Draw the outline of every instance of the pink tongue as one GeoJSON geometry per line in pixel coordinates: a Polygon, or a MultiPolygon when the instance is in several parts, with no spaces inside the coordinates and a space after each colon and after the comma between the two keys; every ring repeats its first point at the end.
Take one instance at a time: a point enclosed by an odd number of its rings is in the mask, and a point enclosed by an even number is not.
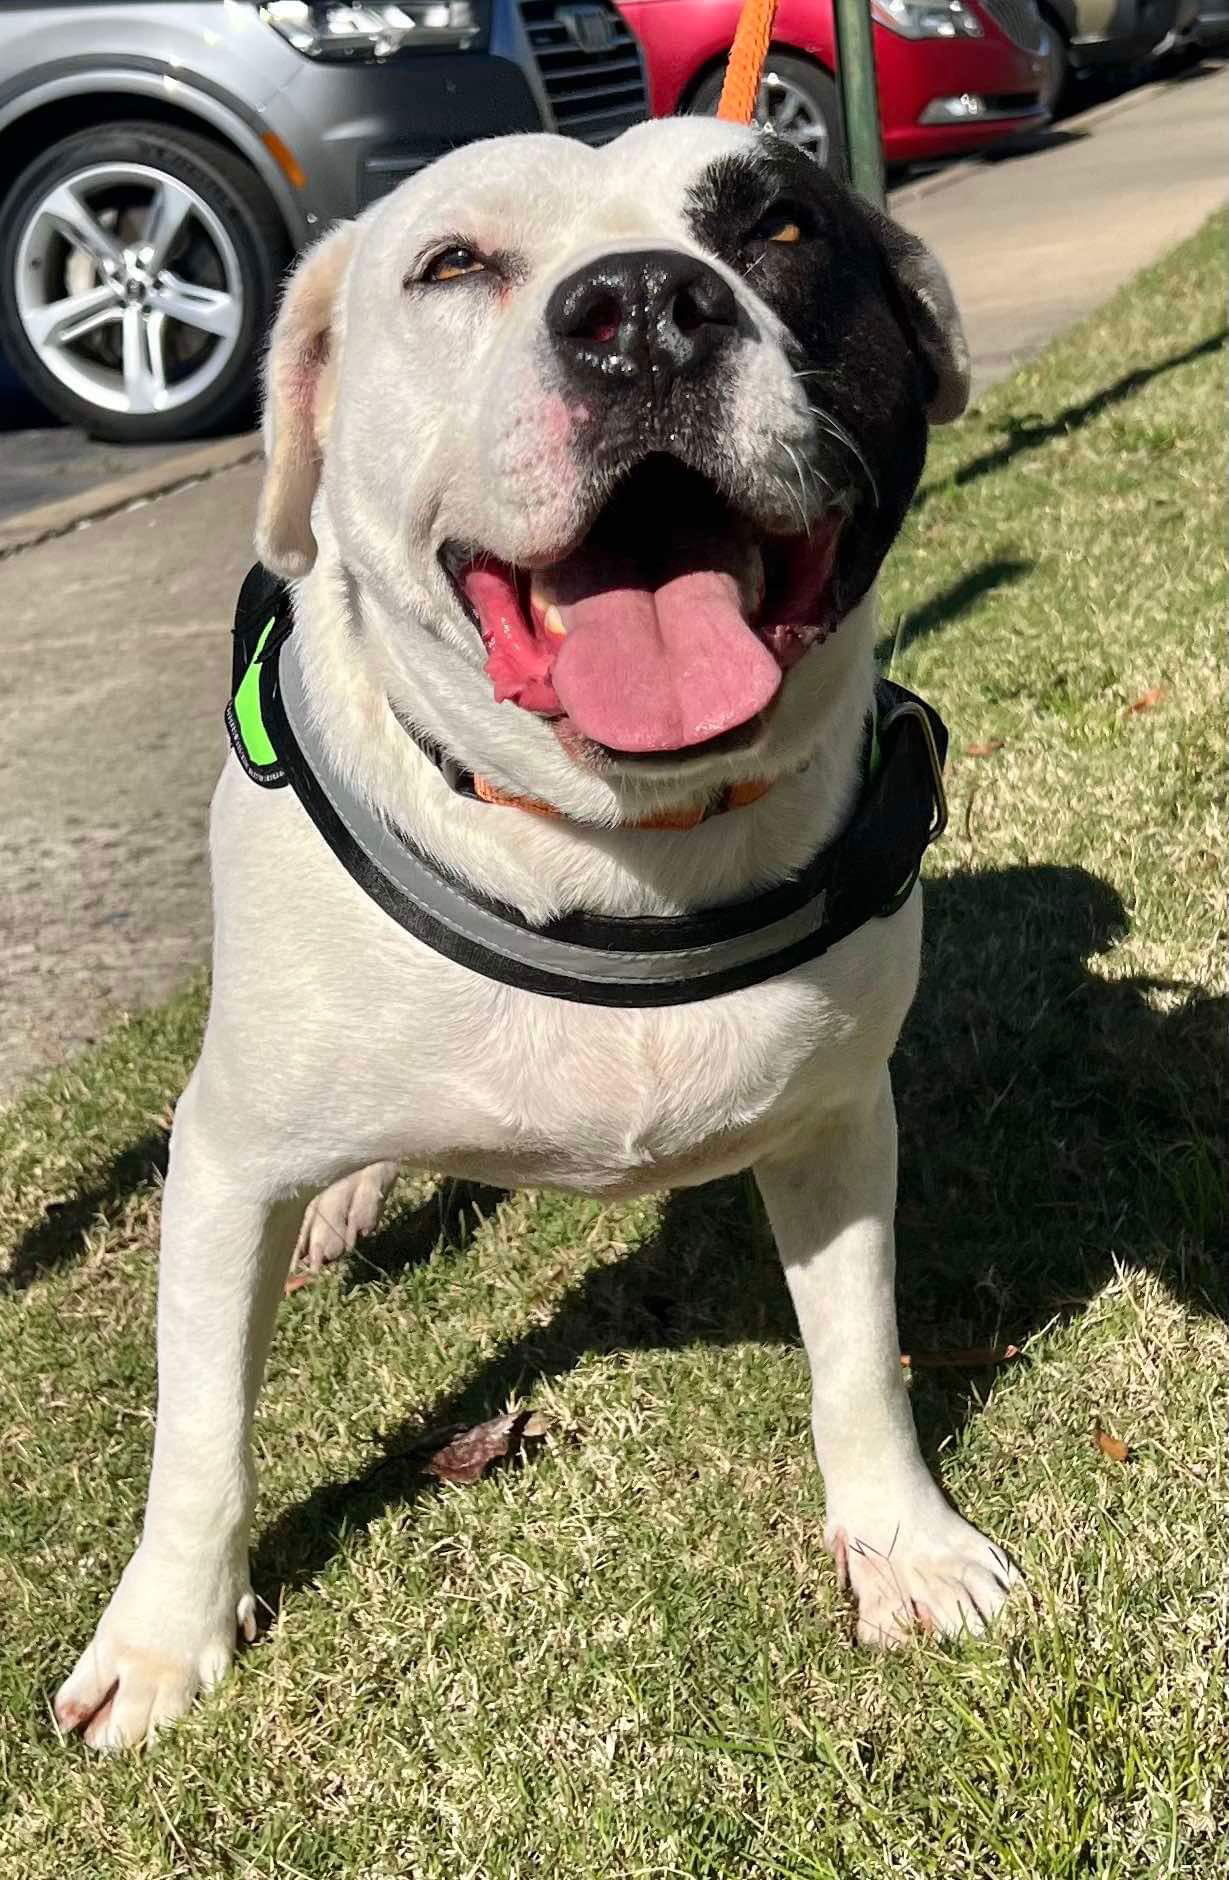
{"type": "Polygon", "coordinates": [[[595,741],[625,752],[671,751],[702,743],[747,722],[770,703],[781,685],[781,667],[746,623],[735,578],[726,572],[700,570],[681,573],[655,589],[625,585],[597,592],[560,606],[567,632],[550,672],[559,701],[578,730],[595,741]]]}

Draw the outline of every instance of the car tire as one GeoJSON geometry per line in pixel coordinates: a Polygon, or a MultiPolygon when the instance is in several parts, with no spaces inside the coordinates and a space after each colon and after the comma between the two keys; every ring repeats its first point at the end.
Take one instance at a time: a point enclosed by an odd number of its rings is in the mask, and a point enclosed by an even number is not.
{"type": "MultiPolygon", "coordinates": [[[[770,50],[766,60],[756,122],[773,127],[778,134],[805,150],[823,166],[844,175],[846,164],[840,105],[836,85],[827,72],[803,58],[770,50]]],[[[713,115],[716,111],[725,73],[721,67],[699,84],[687,108],[690,114],[713,115]]]]}
{"type": "Polygon", "coordinates": [[[252,416],[258,364],[290,246],[282,223],[258,176],[227,149],[176,127],[133,121],[75,133],[43,152],[15,180],[0,206],[0,349],[34,396],[66,421],[109,441],[150,443],[194,437],[242,424],[252,416]]]}

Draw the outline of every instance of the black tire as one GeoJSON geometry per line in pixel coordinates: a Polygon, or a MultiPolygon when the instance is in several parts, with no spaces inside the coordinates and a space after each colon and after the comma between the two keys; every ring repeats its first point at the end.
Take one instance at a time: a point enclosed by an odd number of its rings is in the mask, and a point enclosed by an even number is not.
{"type": "Polygon", "coordinates": [[[96,437],[117,442],[164,442],[209,434],[244,423],[253,413],[258,365],[289,251],[285,228],[259,177],[241,159],[204,137],[153,122],[132,121],[74,133],[42,153],[16,178],[0,206],[0,349],[34,396],[59,416],[96,437]],[[107,409],[63,383],[44,363],[25,330],[18,310],[16,272],[18,249],[33,206],[57,184],[93,166],[108,162],[141,164],[192,190],[217,217],[232,242],[238,262],[241,301],[240,324],[230,355],[215,380],[196,396],[167,411],[123,413],[107,409]]]}
{"type": "MultiPolygon", "coordinates": [[[[804,97],[816,120],[822,122],[827,139],[823,165],[842,177],[846,172],[846,158],[839,98],[836,86],[830,75],[820,67],[801,57],[770,50],[764,66],[766,78],[777,75],[783,83],[804,97]]],[[[700,83],[687,106],[689,114],[711,115],[715,113],[724,77],[724,68],[719,67],[700,83]]],[[[792,142],[787,128],[783,135],[792,142]]]]}

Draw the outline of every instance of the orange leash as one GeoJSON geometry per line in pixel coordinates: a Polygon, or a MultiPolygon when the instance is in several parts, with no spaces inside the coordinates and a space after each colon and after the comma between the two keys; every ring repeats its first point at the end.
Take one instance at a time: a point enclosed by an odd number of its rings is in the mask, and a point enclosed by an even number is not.
{"type": "Polygon", "coordinates": [[[778,0],[744,0],[728,61],[716,115],[720,119],[745,124],[754,123],[762,71],[771,39],[778,0]]]}

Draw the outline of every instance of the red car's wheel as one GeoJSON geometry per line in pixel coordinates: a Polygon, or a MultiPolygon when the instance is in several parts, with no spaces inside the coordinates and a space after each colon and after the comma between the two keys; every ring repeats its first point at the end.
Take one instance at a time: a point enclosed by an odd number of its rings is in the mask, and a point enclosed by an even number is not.
{"type": "MultiPolygon", "coordinates": [[[[822,166],[843,170],[845,162],[838,97],[834,81],[825,71],[803,59],[770,50],[759,95],[756,121],[802,150],[822,166]]],[[[692,114],[715,114],[723,79],[723,70],[717,70],[700,84],[688,107],[692,114]]]]}

